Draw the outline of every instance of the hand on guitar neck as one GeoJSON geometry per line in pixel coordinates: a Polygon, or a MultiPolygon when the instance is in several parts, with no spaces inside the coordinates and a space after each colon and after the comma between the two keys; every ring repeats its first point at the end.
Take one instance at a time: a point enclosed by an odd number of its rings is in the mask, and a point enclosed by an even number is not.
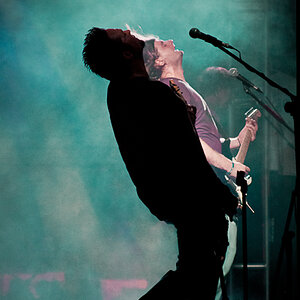
{"type": "Polygon", "coordinates": [[[238,171],[242,171],[246,173],[247,175],[250,171],[250,168],[248,166],[244,165],[244,162],[246,157],[250,142],[254,141],[256,137],[256,133],[258,129],[257,121],[248,117],[246,119],[246,124],[239,134],[237,138],[234,140],[236,140],[238,144],[239,150],[235,158],[232,159],[233,163],[233,166],[231,171],[229,172],[231,176],[236,178],[237,177],[237,173],[238,171]]]}
{"type": "Polygon", "coordinates": [[[249,146],[250,142],[254,141],[256,137],[256,133],[258,129],[257,120],[257,118],[261,116],[261,114],[257,109],[256,111],[255,118],[251,117],[247,117],[246,120],[246,124],[239,134],[238,139],[240,143],[240,148],[238,153],[235,158],[236,162],[244,163],[245,159],[249,146]]]}
{"type": "Polygon", "coordinates": [[[246,123],[244,127],[240,132],[237,138],[233,139],[235,140],[236,147],[239,147],[239,150],[236,156],[232,161],[233,162],[231,170],[227,174],[236,178],[238,171],[242,171],[246,173],[246,174],[250,172],[250,168],[244,164],[244,163],[250,143],[254,141],[256,137],[256,133],[258,129],[257,121],[261,114],[259,110],[255,109],[250,109],[248,115],[246,119],[246,123]]]}

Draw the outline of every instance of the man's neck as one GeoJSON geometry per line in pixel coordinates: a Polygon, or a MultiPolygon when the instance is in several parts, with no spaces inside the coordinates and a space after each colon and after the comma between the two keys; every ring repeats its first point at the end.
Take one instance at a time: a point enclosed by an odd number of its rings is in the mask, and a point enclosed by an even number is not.
{"type": "Polygon", "coordinates": [[[117,78],[122,79],[131,79],[139,77],[144,77],[149,78],[148,74],[145,68],[144,63],[143,61],[136,61],[132,63],[131,67],[126,70],[127,71],[119,74],[118,74],[117,78]]]}
{"type": "Polygon", "coordinates": [[[173,66],[167,65],[166,65],[163,70],[161,77],[161,79],[167,78],[171,78],[170,77],[179,79],[185,81],[183,67],[182,69],[182,65],[173,66]]]}

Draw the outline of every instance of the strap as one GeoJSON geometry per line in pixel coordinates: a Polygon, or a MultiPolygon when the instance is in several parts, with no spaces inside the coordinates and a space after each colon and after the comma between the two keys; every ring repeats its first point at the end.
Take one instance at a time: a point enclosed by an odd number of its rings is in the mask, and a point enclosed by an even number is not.
{"type": "Polygon", "coordinates": [[[169,81],[169,85],[171,89],[180,100],[182,100],[186,107],[187,112],[189,120],[192,126],[195,133],[197,134],[196,127],[195,129],[196,111],[196,107],[193,106],[189,104],[188,103],[183,96],[183,95],[179,87],[174,81],[175,80],[170,79],[169,81]]]}

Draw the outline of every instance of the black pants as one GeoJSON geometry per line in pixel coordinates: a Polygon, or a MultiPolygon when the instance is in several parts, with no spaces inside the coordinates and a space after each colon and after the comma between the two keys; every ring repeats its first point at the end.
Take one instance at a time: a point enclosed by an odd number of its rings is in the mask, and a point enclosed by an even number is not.
{"type": "Polygon", "coordinates": [[[223,214],[219,214],[208,221],[205,217],[201,221],[194,218],[186,220],[176,225],[178,238],[179,255],[176,270],[167,272],[163,278],[147,293],[139,300],[207,300],[214,299],[221,268],[222,264],[220,257],[225,255],[226,249],[228,244],[227,239],[227,221],[223,214]]]}

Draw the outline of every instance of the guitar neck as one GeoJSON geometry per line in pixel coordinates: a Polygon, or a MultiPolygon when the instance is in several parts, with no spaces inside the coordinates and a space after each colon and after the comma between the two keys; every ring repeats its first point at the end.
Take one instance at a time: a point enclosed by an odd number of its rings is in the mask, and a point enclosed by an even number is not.
{"type": "Polygon", "coordinates": [[[248,129],[246,133],[244,139],[241,143],[241,145],[237,155],[236,155],[235,159],[237,162],[244,163],[247,153],[251,139],[251,133],[248,129]]]}
{"type": "MultiPolygon", "coordinates": [[[[251,131],[249,130],[247,130],[244,138],[242,142],[241,143],[240,148],[236,157],[235,158],[236,161],[242,163],[244,163],[246,157],[250,142],[251,142],[251,131]]],[[[252,108],[248,111],[252,112],[247,116],[250,118],[256,121],[261,117],[261,113],[258,109],[254,109],[252,108]]]]}

